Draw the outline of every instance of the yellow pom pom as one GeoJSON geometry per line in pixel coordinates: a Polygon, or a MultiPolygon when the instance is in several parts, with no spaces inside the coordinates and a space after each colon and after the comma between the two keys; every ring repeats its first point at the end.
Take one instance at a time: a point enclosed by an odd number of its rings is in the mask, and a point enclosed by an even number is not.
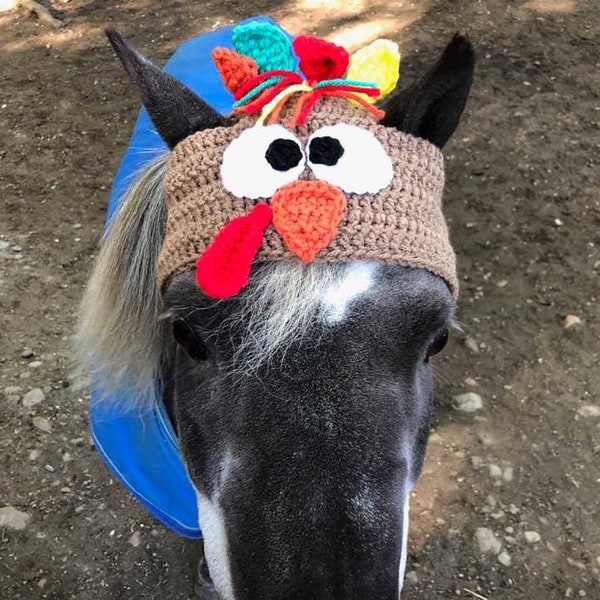
{"type": "MultiPolygon", "coordinates": [[[[395,89],[399,76],[400,54],[398,44],[386,39],[378,39],[358,51],[352,55],[349,68],[346,77],[350,80],[366,81],[376,83],[380,89],[381,95],[377,100],[387,95],[395,89]]],[[[370,103],[377,99],[369,98],[370,103]]]]}

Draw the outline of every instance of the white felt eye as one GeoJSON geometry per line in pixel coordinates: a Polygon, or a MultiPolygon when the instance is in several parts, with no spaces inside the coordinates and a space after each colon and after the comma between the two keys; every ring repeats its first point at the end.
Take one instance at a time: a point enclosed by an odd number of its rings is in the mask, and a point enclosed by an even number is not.
{"type": "Polygon", "coordinates": [[[317,178],[332,184],[349,193],[375,193],[389,185],[393,181],[394,172],[391,159],[379,140],[369,131],[356,126],[345,124],[338,124],[321,128],[311,136],[307,145],[308,163],[317,178]]]}
{"type": "Polygon", "coordinates": [[[231,142],[224,152],[221,168],[221,176],[224,187],[236,196],[253,199],[270,197],[282,186],[296,180],[305,168],[305,157],[300,143],[292,133],[280,125],[261,126],[259,125],[243,131],[236,139],[231,142]]]}

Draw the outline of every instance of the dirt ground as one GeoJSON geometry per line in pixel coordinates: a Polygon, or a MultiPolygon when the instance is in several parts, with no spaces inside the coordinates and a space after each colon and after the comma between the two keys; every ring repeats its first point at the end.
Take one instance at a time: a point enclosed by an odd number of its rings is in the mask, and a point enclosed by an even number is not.
{"type": "Polygon", "coordinates": [[[69,379],[70,343],[78,301],[102,230],[112,176],[125,149],[138,104],[101,31],[109,23],[122,29],[153,59],[163,62],[186,37],[258,14],[270,14],[293,32],[318,33],[358,46],[382,34],[402,43],[404,83],[421,75],[457,28],[469,34],[480,57],[473,92],[462,124],[446,150],[448,168],[446,206],[462,280],[459,317],[463,327],[437,362],[438,383],[435,423],[424,475],[413,498],[406,600],[462,597],[495,600],[600,599],[600,366],[599,362],[600,186],[600,4],[589,0],[377,2],[368,0],[232,1],[138,0],[106,2],[95,0],[55,0],[52,7],[65,26],[56,30],[19,11],[0,12],[0,507],[13,506],[23,513],[0,529],[0,599],[191,599],[198,545],[177,538],[149,516],[113,479],[90,444],[87,428],[87,390],[69,379]],[[484,407],[471,414],[456,410],[452,398],[467,391],[481,395],[484,407]],[[494,534],[496,549],[485,554],[475,538],[480,527],[494,534]],[[45,399],[33,404],[26,392],[39,387],[45,399]]]}

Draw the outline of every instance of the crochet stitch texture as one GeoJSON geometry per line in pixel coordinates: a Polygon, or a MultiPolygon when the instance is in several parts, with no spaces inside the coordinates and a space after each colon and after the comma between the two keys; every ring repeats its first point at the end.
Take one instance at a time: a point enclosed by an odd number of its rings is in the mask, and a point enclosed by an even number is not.
{"type": "MultiPolygon", "coordinates": [[[[455,258],[442,211],[442,195],[444,184],[444,166],[441,151],[431,143],[382,125],[370,114],[343,98],[322,98],[310,113],[305,123],[294,132],[303,144],[321,127],[343,123],[357,126],[369,131],[377,138],[392,160],[394,175],[392,182],[378,192],[365,194],[345,193],[346,205],[334,238],[317,253],[316,260],[334,262],[366,260],[424,268],[442,277],[457,297],[458,291],[455,258]]],[[[255,200],[236,197],[224,188],[220,175],[221,161],[225,149],[244,130],[255,125],[256,117],[243,117],[234,126],[204,130],[190,136],[177,145],[170,156],[165,182],[168,212],[166,235],[157,266],[157,280],[162,290],[176,274],[194,269],[198,259],[213,242],[218,233],[233,219],[249,214],[260,202],[270,202],[270,198],[255,200]]],[[[255,261],[297,260],[274,227],[267,227],[255,261]]],[[[299,181],[315,179],[308,168],[299,177],[299,181]]],[[[303,216],[310,223],[310,214],[303,216]]]]}

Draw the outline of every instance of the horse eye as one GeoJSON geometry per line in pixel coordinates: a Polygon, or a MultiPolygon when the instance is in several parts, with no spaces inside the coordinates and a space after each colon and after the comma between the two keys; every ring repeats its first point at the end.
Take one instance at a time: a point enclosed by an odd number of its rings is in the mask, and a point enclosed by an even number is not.
{"type": "Polygon", "coordinates": [[[445,347],[448,341],[449,337],[449,333],[448,329],[446,329],[436,337],[429,347],[427,351],[427,359],[441,352],[445,347]]]}
{"type": "Polygon", "coordinates": [[[194,360],[203,361],[208,358],[208,351],[203,341],[184,320],[178,319],[173,322],[173,335],[178,344],[182,346],[190,357],[194,360]]]}

